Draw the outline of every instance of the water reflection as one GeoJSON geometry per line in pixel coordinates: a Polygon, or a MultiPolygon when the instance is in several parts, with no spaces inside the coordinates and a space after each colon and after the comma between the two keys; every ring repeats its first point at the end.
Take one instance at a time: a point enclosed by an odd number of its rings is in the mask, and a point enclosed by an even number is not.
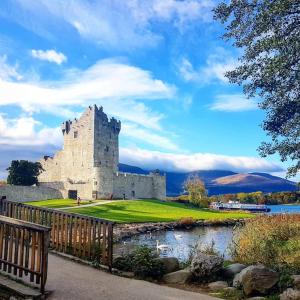
{"type": "Polygon", "coordinates": [[[205,245],[211,244],[212,240],[215,242],[215,247],[226,259],[230,258],[228,247],[232,239],[232,227],[197,227],[189,230],[159,231],[140,235],[124,240],[115,246],[115,254],[125,254],[131,251],[138,245],[146,245],[154,249],[159,252],[160,256],[176,256],[181,262],[187,259],[192,248],[198,243],[205,245]],[[168,249],[161,250],[157,249],[157,240],[159,245],[163,244],[168,245],[168,249]]]}

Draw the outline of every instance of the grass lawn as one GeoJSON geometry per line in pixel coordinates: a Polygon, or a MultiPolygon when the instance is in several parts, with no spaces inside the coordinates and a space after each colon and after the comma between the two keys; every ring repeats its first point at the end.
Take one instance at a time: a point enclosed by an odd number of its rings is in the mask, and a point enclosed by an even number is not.
{"type": "Polygon", "coordinates": [[[199,209],[187,206],[179,203],[165,202],[154,200],[130,200],[126,201],[120,200],[120,201],[84,208],[68,209],[69,212],[92,216],[110,220],[120,223],[149,222],[165,222],[178,220],[184,217],[191,217],[195,219],[216,220],[220,220],[234,218],[245,218],[253,216],[251,214],[242,212],[221,212],[204,209],[199,209]]]}
{"type": "MultiPolygon", "coordinates": [[[[36,206],[51,208],[60,208],[77,206],[77,200],[71,199],[52,199],[50,200],[44,200],[38,201],[26,202],[25,204],[36,206]]],[[[95,201],[87,201],[81,200],[80,204],[82,205],[87,204],[94,202],[95,201]]],[[[96,201],[99,202],[99,200],[96,201]]]]}

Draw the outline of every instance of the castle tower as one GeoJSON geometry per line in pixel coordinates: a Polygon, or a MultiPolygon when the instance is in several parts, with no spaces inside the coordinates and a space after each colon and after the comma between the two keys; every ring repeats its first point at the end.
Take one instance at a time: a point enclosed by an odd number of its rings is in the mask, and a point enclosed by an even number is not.
{"type": "Polygon", "coordinates": [[[88,107],[78,120],[68,120],[62,124],[62,131],[64,139],[63,149],[59,151],[52,157],[45,157],[40,161],[44,170],[39,176],[39,184],[60,190],[65,198],[99,199],[122,198],[153,198],[164,199],[166,194],[166,177],[157,173],[148,175],[144,175],[125,173],[118,171],[119,157],[119,135],[121,128],[121,122],[113,118],[109,119],[101,107],[95,105],[88,107]]]}
{"type": "Polygon", "coordinates": [[[109,120],[104,112],[102,106],[98,109],[95,105],[93,108],[94,112],[94,133],[93,162],[94,166],[93,189],[93,198],[110,198],[113,193],[113,179],[114,173],[118,171],[119,157],[119,134],[121,127],[121,122],[113,118],[109,120]]]}

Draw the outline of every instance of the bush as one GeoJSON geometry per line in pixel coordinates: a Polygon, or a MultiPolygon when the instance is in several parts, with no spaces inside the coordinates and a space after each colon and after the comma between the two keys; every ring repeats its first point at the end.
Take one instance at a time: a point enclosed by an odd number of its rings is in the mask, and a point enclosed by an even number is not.
{"type": "Polygon", "coordinates": [[[233,240],[231,250],[233,258],[236,261],[247,264],[261,263],[269,267],[279,270],[288,269],[296,272],[300,271],[300,215],[275,215],[271,216],[261,216],[247,221],[243,227],[237,227],[234,231],[233,240]]]}
{"type": "Polygon", "coordinates": [[[145,246],[139,246],[130,254],[125,255],[117,259],[114,263],[114,267],[124,271],[130,271],[134,272],[135,276],[142,279],[146,279],[150,278],[157,279],[161,279],[165,272],[164,267],[160,260],[157,259],[158,255],[152,251],[149,247],[145,246]]]}
{"type": "Polygon", "coordinates": [[[190,226],[195,224],[196,222],[196,220],[191,217],[185,217],[181,218],[178,222],[180,225],[185,226],[190,226]]]}

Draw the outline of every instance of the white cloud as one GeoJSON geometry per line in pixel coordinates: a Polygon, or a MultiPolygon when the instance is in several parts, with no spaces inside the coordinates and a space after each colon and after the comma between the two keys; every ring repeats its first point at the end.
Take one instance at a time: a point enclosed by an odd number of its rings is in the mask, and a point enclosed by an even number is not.
{"type": "Polygon", "coordinates": [[[80,36],[106,48],[114,48],[120,50],[130,51],[135,48],[156,46],[164,37],[157,31],[154,25],[155,21],[164,22],[176,28],[181,32],[187,28],[193,28],[193,24],[203,22],[207,22],[212,20],[212,13],[211,11],[215,4],[215,0],[144,0],[112,1],[108,0],[90,1],[80,0],[76,1],[44,0],[37,1],[31,0],[17,0],[14,6],[2,10],[1,14],[42,36],[51,39],[55,39],[55,34],[63,28],[70,27],[77,31],[80,36]],[[34,23],[30,20],[35,19],[34,23]]]}
{"type": "Polygon", "coordinates": [[[210,105],[210,109],[212,110],[230,112],[236,112],[243,111],[254,110],[258,108],[257,103],[257,101],[253,99],[248,99],[245,95],[241,94],[223,94],[221,95],[217,95],[215,101],[210,105]]]}
{"type": "Polygon", "coordinates": [[[252,172],[256,171],[265,172],[273,172],[282,171],[282,168],[278,165],[261,158],[241,156],[230,156],[207,153],[177,154],[179,153],[165,153],[156,151],[152,151],[136,148],[120,148],[120,161],[124,163],[140,167],[151,170],[157,168],[167,171],[182,172],[187,172],[199,170],[212,170],[216,169],[223,170],[230,170],[238,172],[252,172]]]}
{"type": "Polygon", "coordinates": [[[17,69],[18,69],[17,65],[13,66],[9,65],[7,61],[7,57],[5,55],[1,57],[0,58],[0,80],[14,80],[12,79],[18,80],[22,79],[22,77],[19,73],[17,69]]]}
{"type": "Polygon", "coordinates": [[[224,83],[228,83],[228,79],[224,76],[226,72],[234,69],[237,65],[237,61],[226,51],[222,48],[218,47],[220,48],[215,49],[215,53],[209,55],[206,60],[205,64],[201,67],[196,70],[192,63],[186,58],[183,58],[179,67],[179,72],[185,81],[190,81],[195,82],[199,84],[204,84],[202,85],[208,84],[212,82],[224,83]]]}
{"type": "Polygon", "coordinates": [[[67,61],[67,57],[62,53],[61,52],[57,52],[54,50],[38,50],[32,49],[31,51],[31,55],[35,58],[42,60],[47,60],[45,61],[53,62],[59,65],[67,61]]]}
{"type": "Polygon", "coordinates": [[[163,0],[165,1],[158,0],[154,0],[153,3],[153,15],[157,18],[168,20],[172,20],[175,25],[181,29],[182,29],[189,23],[198,20],[202,21],[207,22],[212,20],[212,9],[215,5],[214,1],[208,0],[200,0],[202,1],[192,0],[181,1],[175,0],[163,0]]]}
{"type": "Polygon", "coordinates": [[[178,146],[167,137],[161,135],[148,130],[137,126],[134,124],[127,123],[123,123],[122,125],[122,129],[121,133],[123,136],[130,137],[134,138],[134,140],[140,140],[147,143],[148,144],[156,146],[158,148],[170,150],[178,150],[178,146]]]}
{"type": "Polygon", "coordinates": [[[49,128],[45,126],[41,126],[40,122],[35,120],[31,117],[22,116],[17,118],[11,119],[7,118],[3,115],[0,114],[0,145],[23,146],[49,145],[53,145],[57,146],[61,144],[62,140],[62,136],[60,128],[49,128]],[[36,127],[42,127],[39,129],[36,127]]]}
{"type": "Polygon", "coordinates": [[[9,105],[15,105],[20,107],[25,111],[29,112],[40,111],[45,111],[59,115],[65,114],[69,117],[71,114],[70,108],[74,105],[84,107],[95,103],[104,106],[106,111],[124,120],[127,120],[152,129],[160,129],[159,121],[163,118],[162,114],[153,111],[138,99],[143,99],[143,101],[158,99],[168,99],[173,97],[176,91],[175,87],[154,78],[151,73],[147,71],[116,60],[102,60],[85,70],[68,70],[63,78],[57,81],[40,81],[30,82],[28,81],[16,82],[4,80],[0,80],[0,106],[9,105]]]}

